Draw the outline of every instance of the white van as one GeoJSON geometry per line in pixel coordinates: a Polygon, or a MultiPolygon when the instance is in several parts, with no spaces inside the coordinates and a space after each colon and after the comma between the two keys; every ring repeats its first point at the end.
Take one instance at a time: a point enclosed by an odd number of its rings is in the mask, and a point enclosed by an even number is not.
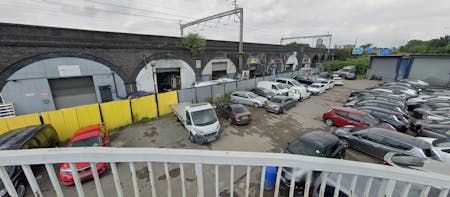
{"type": "Polygon", "coordinates": [[[281,95],[288,96],[289,89],[284,85],[280,83],[271,81],[259,81],[257,85],[258,88],[262,88],[266,89],[270,91],[276,95],[281,95]]]}
{"type": "Polygon", "coordinates": [[[295,91],[297,94],[301,94],[298,96],[295,97],[300,97],[298,98],[294,98],[300,101],[305,99],[309,97],[308,92],[307,94],[307,89],[305,86],[294,79],[288,78],[276,78],[275,81],[279,83],[285,84],[291,87],[290,90],[292,87],[294,92],[295,91]],[[293,88],[294,86],[296,88],[293,88]]]}

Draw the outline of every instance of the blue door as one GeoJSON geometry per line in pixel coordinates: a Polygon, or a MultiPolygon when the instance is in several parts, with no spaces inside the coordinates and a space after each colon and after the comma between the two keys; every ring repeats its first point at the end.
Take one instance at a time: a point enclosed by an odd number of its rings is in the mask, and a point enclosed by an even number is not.
{"type": "Polygon", "coordinates": [[[400,64],[398,70],[397,77],[396,75],[396,80],[398,80],[403,79],[408,77],[408,73],[411,66],[411,59],[408,57],[403,57],[402,59],[401,57],[400,64]]]}

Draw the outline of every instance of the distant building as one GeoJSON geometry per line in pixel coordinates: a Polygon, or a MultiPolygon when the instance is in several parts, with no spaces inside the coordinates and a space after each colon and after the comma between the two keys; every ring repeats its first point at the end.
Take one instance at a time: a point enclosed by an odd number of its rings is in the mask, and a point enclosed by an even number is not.
{"type": "Polygon", "coordinates": [[[322,38],[318,38],[316,41],[316,48],[326,48],[326,45],[323,44],[323,39],[322,38]]]}

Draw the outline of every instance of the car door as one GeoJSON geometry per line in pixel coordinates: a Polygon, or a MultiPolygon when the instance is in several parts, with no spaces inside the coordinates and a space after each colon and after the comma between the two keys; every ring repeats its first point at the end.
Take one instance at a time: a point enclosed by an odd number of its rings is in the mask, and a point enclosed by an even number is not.
{"type": "Polygon", "coordinates": [[[277,89],[276,85],[272,85],[271,88],[271,90],[274,94],[279,95],[280,95],[279,92],[278,87],[277,89]]]}
{"type": "MultiPolygon", "coordinates": [[[[391,152],[395,152],[406,153],[406,149],[407,151],[408,149],[407,145],[404,144],[395,139],[391,138],[385,136],[380,144],[380,147],[379,147],[377,152],[376,153],[379,157],[383,158],[386,153],[391,152]]],[[[413,147],[408,147],[411,148],[413,147]]]]}
{"type": "Polygon", "coordinates": [[[243,93],[241,94],[242,98],[242,102],[247,105],[251,105],[253,104],[252,100],[249,96],[248,93],[243,93]]]}
{"type": "Polygon", "coordinates": [[[365,127],[370,126],[369,123],[367,123],[364,119],[357,115],[349,113],[348,116],[349,124],[355,126],[361,127],[365,127]]]}
{"type": "Polygon", "coordinates": [[[351,145],[355,149],[381,159],[382,159],[381,154],[379,153],[384,152],[384,150],[380,150],[380,144],[383,139],[383,136],[367,133],[359,133],[361,134],[356,134],[356,138],[351,145]]]}
{"type": "Polygon", "coordinates": [[[348,114],[347,112],[343,112],[343,111],[336,110],[335,112],[336,116],[334,116],[333,121],[336,126],[344,126],[349,125],[348,114]]]}

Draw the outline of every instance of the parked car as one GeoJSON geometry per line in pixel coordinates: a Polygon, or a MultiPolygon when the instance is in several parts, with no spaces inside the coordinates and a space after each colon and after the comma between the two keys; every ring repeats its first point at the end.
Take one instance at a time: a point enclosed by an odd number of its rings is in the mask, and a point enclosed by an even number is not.
{"type": "Polygon", "coordinates": [[[254,88],[249,91],[252,92],[259,96],[264,97],[268,99],[272,98],[275,94],[270,91],[270,90],[262,88],[254,88]]]}
{"type": "Polygon", "coordinates": [[[421,80],[410,80],[404,79],[400,81],[405,82],[413,85],[420,86],[429,86],[429,83],[425,82],[421,80]]]}
{"type": "Polygon", "coordinates": [[[332,81],[335,85],[342,86],[343,86],[344,82],[342,78],[340,77],[333,77],[332,81]]]}
{"type": "Polygon", "coordinates": [[[376,100],[387,101],[393,103],[401,104],[405,105],[405,101],[403,98],[395,97],[397,96],[385,95],[380,95],[374,94],[376,95],[362,95],[358,97],[352,97],[347,100],[347,102],[352,102],[353,104],[360,101],[369,100],[376,100]]]}
{"type": "MultiPolygon", "coordinates": [[[[320,157],[335,158],[340,159],[345,157],[345,150],[347,145],[348,144],[344,143],[331,133],[323,131],[314,131],[303,135],[297,138],[290,142],[283,152],[290,154],[303,155],[320,157]]],[[[303,169],[282,168],[282,174],[281,179],[283,183],[287,186],[289,186],[293,171],[296,176],[296,185],[304,186],[304,177],[303,175],[307,172],[303,169]]]]}
{"type": "Polygon", "coordinates": [[[243,105],[239,104],[219,104],[217,107],[218,114],[224,118],[228,119],[229,120],[231,124],[240,125],[246,124],[250,123],[253,119],[253,117],[251,114],[243,105]]]}
{"type": "Polygon", "coordinates": [[[324,93],[326,90],[325,85],[321,83],[314,83],[310,85],[309,85],[307,89],[307,91],[311,92],[314,95],[318,95],[324,93]]]}
{"type": "Polygon", "coordinates": [[[357,108],[369,106],[371,107],[375,107],[385,109],[396,112],[400,113],[404,116],[407,116],[408,114],[406,110],[393,103],[388,102],[384,101],[372,100],[366,100],[368,101],[363,101],[356,103],[353,107],[357,108]]]}
{"type": "Polygon", "coordinates": [[[287,96],[289,91],[287,87],[280,83],[271,81],[261,81],[257,83],[257,87],[260,88],[264,88],[269,90],[276,95],[280,95],[287,96]]]}
{"type": "Polygon", "coordinates": [[[450,139],[446,139],[440,140],[435,138],[419,137],[418,138],[427,142],[431,145],[433,151],[436,155],[438,160],[439,160],[446,163],[446,164],[450,166],[450,139]]]}
{"type": "Polygon", "coordinates": [[[406,119],[408,119],[408,116],[401,112],[389,110],[389,109],[382,108],[370,106],[361,106],[363,107],[359,107],[355,109],[361,110],[366,109],[374,111],[380,111],[378,112],[388,113],[394,115],[398,117],[398,116],[402,116],[406,119]]]}
{"type": "Polygon", "coordinates": [[[360,91],[352,91],[349,96],[349,100],[352,100],[358,97],[369,96],[386,96],[391,98],[394,99],[398,100],[404,103],[406,100],[407,99],[403,96],[390,94],[385,92],[374,91],[370,90],[362,90],[360,91]]]}
{"type": "Polygon", "coordinates": [[[403,93],[407,95],[408,98],[416,97],[418,93],[417,92],[415,89],[413,89],[398,85],[392,85],[388,86],[378,86],[385,89],[388,89],[398,91],[403,93]]]}
{"type": "Polygon", "coordinates": [[[351,80],[355,80],[357,77],[355,73],[349,73],[345,75],[345,79],[351,80]]]}
{"type": "Polygon", "coordinates": [[[369,90],[373,92],[379,92],[381,94],[390,94],[400,96],[406,99],[408,99],[412,97],[398,90],[388,88],[384,87],[373,87],[375,88],[366,89],[369,90]]]}
{"type": "Polygon", "coordinates": [[[356,67],[354,66],[347,66],[343,67],[343,68],[339,70],[334,72],[335,73],[339,75],[340,76],[346,77],[349,73],[355,73],[356,69],[356,67]]]}
{"type": "Polygon", "coordinates": [[[335,85],[332,80],[322,79],[324,78],[320,78],[316,81],[319,83],[320,83],[324,84],[326,89],[328,90],[334,88],[335,85]]]}
{"type": "MultiPolygon", "coordinates": [[[[417,157],[417,156],[404,153],[394,152],[388,152],[384,157],[384,163],[391,166],[410,169],[417,170],[425,172],[432,172],[436,173],[450,176],[450,166],[448,163],[428,158],[417,157]]],[[[438,196],[439,193],[435,193],[434,196],[438,196]]],[[[433,196],[432,194],[428,196],[433,196]]]]}
{"type": "Polygon", "coordinates": [[[272,112],[275,113],[286,113],[288,109],[295,107],[297,102],[295,101],[291,98],[286,96],[276,96],[272,98],[271,98],[267,104],[266,107],[266,111],[272,112]]]}
{"type": "Polygon", "coordinates": [[[439,103],[450,102],[450,96],[422,96],[424,95],[409,99],[408,100],[406,103],[406,106],[407,104],[409,110],[412,111],[412,110],[421,106],[424,104],[426,105],[432,103],[439,103]]]}
{"type": "Polygon", "coordinates": [[[319,73],[319,77],[324,78],[329,78],[330,77],[330,73],[325,71],[326,72],[321,72],[319,73]]]}
{"type": "Polygon", "coordinates": [[[425,108],[427,107],[421,108],[416,108],[412,111],[412,115],[413,117],[421,119],[429,112],[433,113],[434,112],[439,112],[450,111],[450,106],[446,107],[431,107],[425,108]]]}
{"type": "Polygon", "coordinates": [[[411,122],[410,125],[410,129],[415,132],[416,132],[423,127],[424,128],[428,128],[428,127],[432,128],[436,126],[443,125],[448,125],[446,126],[450,127],[450,119],[446,119],[448,120],[416,120],[411,122]]]}
{"type": "Polygon", "coordinates": [[[288,78],[276,78],[275,81],[283,84],[288,85],[288,87],[289,91],[288,96],[292,97],[297,100],[301,101],[307,98],[309,98],[310,95],[307,93],[307,89],[305,86],[294,79],[288,78]]]}
{"type": "Polygon", "coordinates": [[[377,118],[384,122],[389,124],[394,127],[397,131],[404,132],[408,131],[409,123],[403,116],[396,116],[389,113],[386,113],[378,111],[374,111],[367,109],[362,109],[360,110],[370,114],[376,118],[377,118]]]}
{"type": "MultiPolygon", "coordinates": [[[[66,147],[104,147],[109,146],[109,132],[107,128],[100,124],[98,125],[93,125],[81,128],[75,132],[75,133],[68,143],[66,147]]],[[[61,184],[66,185],[74,185],[73,172],[68,163],[61,163],[60,166],[60,170],[59,175],[61,184]]],[[[89,162],[80,162],[75,164],[76,170],[79,177],[81,181],[85,181],[93,178],[92,170],[89,162]]],[[[97,162],[96,166],[99,176],[107,171],[107,164],[104,162],[97,162]]]]}
{"type": "Polygon", "coordinates": [[[426,137],[436,138],[442,140],[450,139],[450,129],[446,128],[425,128],[423,127],[417,131],[417,136],[426,137]]]}
{"type": "Polygon", "coordinates": [[[301,77],[297,77],[296,79],[299,83],[307,85],[312,85],[310,84],[316,83],[312,80],[307,78],[301,77]]]}
{"type": "MultiPolygon", "coordinates": [[[[46,125],[33,126],[12,130],[0,135],[0,150],[17,150],[24,149],[47,148],[51,148],[55,147],[59,145],[59,137],[57,133],[53,127],[48,124],[44,124],[46,125]]],[[[5,168],[17,192],[19,197],[25,196],[26,192],[26,188],[28,184],[26,178],[22,169],[20,166],[6,166],[5,168]]],[[[0,196],[9,196],[5,187],[0,179],[0,196]]]]}
{"type": "Polygon", "coordinates": [[[233,103],[238,103],[252,106],[257,108],[262,107],[264,107],[268,100],[267,98],[259,96],[251,92],[247,91],[235,91],[237,92],[233,92],[230,97],[230,101],[233,103]]]}
{"type": "Polygon", "coordinates": [[[127,99],[133,99],[138,98],[152,94],[150,92],[142,91],[136,91],[134,92],[133,92],[128,95],[127,94],[127,99]]]}
{"type": "Polygon", "coordinates": [[[340,107],[332,107],[329,111],[323,114],[323,121],[329,126],[333,126],[342,127],[346,126],[365,127],[379,127],[394,130],[396,129],[390,125],[382,122],[378,119],[367,113],[366,112],[350,108],[340,107]]]}
{"type": "Polygon", "coordinates": [[[333,132],[336,136],[343,140],[347,142],[351,148],[365,153],[374,157],[378,159],[383,160],[386,153],[391,152],[396,152],[408,154],[424,158],[431,157],[433,156],[431,148],[431,145],[424,141],[409,135],[397,132],[393,132],[389,130],[381,128],[363,128],[355,127],[353,128],[339,128],[333,132]]]}

